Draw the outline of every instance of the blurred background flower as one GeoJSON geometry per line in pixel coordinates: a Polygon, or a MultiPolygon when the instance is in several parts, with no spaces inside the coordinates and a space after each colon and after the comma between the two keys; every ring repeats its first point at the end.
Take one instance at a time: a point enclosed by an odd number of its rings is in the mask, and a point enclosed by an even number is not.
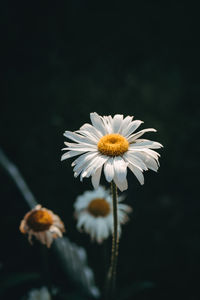
{"type": "Polygon", "coordinates": [[[26,298],[23,298],[23,300],[52,300],[52,298],[50,292],[49,293],[48,288],[43,286],[39,289],[33,289],[30,291],[29,292],[26,298]]]}
{"type": "Polygon", "coordinates": [[[31,210],[27,213],[26,214],[21,222],[20,227],[20,231],[24,234],[28,234],[28,239],[31,244],[32,244],[32,236],[33,236],[43,244],[47,246],[49,248],[55,238],[62,237],[63,233],[64,231],[65,233],[65,228],[63,223],[59,217],[50,210],[49,210],[45,208],[40,205],[37,205],[36,207],[31,210]]]}
{"type": "MultiPolygon", "coordinates": [[[[110,235],[112,235],[113,229],[113,212],[112,197],[110,194],[110,192],[100,185],[96,190],[90,191],[85,191],[82,195],[78,196],[74,205],[75,209],[75,216],[77,220],[77,227],[81,232],[82,230],[90,235],[92,240],[96,240],[98,243],[102,243],[110,235]]],[[[121,196],[118,199],[118,220],[119,224],[118,229],[119,233],[121,233],[121,224],[125,224],[129,219],[128,214],[132,211],[131,207],[120,202],[125,198],[121,196]]]]}

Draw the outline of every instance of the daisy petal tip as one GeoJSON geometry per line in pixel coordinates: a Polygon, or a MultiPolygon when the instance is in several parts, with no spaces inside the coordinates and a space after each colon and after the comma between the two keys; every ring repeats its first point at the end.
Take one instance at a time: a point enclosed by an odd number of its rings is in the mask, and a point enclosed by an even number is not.
{"type": "Polygon", "coordinates": [[[98,115],[96,112],[91,112],[90,114],[90,118],[91,117],[98,115]]]}

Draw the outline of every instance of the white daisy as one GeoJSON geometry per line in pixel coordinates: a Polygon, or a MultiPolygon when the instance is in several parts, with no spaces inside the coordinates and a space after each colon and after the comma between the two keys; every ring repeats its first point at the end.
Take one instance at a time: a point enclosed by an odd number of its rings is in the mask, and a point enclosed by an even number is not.
{"type": "Polygon", "coordinates": [[[32,244],[32,236],[33,236],[49,248],[51,245],[54,239],[58,237],[62,237],[62,233],[65,232],[64,224],[63,223],[59,217],[50,210],[41,207],[41,205],[37,205],[34,209],[30,210],[24,217],[24,218],[21,222],[19,230],[24,234],[28,233],[28,239],[31,244],[32,244]]]}
{"type": "Polygon", "coordinates": [[[39,289],[33,289],[29,292],[27,298],[25,299],[30,300],[51,300],[52,298],[50,293],[46,287],[43,287],[39,289]]]}
{"type": "MultiPolygon", "coordinates": [[[[82,230],[89,234],[90,234],[92,240],[96,240],[99,244],[110,235],[112,234],[113,230],[113,214],[112,197],[109,192],[100,185],[96,190],[91,191],[87,191],[82,195],[78,196],[74,205],[75,211],[75,215],[77,219],[77,227],[80,231],[82,230]]],[[[125,204],[119,203],[124,199],[121,195],[118,199],[118,218],[119,222],[118,227],[119,235],[121,231],[121,224],[128,222],[128,215],[132,210],[132,208],[125,204]]]]}
{"type": "Polygon", "coordinates": [[[158,158],[160,155],[152,149],[157,149],[162,147],[161,143],[139,138],[146,132],[155,132],[156,130],[152,128],[144,129],[134,134],[136,130],[143,122],[139,120],[132,121],[133,117],[128,116],[123,119],[123,115],[116,114],[113,118],[110,116],[100,116],[96,113],[91,113],[90,116],[92,124],[85,124],[76,132],[65,131],[64,136],[74,141],[74,143],[65,142],[67,153],[63,154],[61,160],[64,160],[74,156],[81,155],[72,163],[75,178],[80,175],[81,182],[84,177],[92,177],[92,181],[94,188],[98,187],[103,166],[105,177],[108,182],[114,181],[118,188],[122,191],[128,189],[127,178],[127,167],[132,171],[142,185],[144,182],[143,171],[150,169],[157,172],[159,165],[158,158]]]}

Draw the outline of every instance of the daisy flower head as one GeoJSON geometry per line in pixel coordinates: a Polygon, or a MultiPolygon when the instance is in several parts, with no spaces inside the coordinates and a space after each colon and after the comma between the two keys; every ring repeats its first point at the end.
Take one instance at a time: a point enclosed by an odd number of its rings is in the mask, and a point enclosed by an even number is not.
{"type": "Polygon", "coordinates": [[[50,210],[44,208],[43,209],[41,205],[37,205],[34,209],[30,210],[24,217],[24,218],[21,222],[19,230],[24,234],[28,234],[28,239],[31,244],[32,244],[32,236],[33,236],[43,244],[50,248],[51,245],[54,239],[58,237],[62,237],[62,233],[65,232],[65,228],[63,223],[59,217],[50,210]]]}
{"type": "MultiPolygon", "coordinates": [[[[112,197],[107,189],[101,186],[99,186],[96,190],[83,192],[83,195],[78,196],[74,205],[75,211],[75,216],[77,220],[77,229],[81,231],[82,230],[90,235],[92,240],[96,240],[99,244],[110,235],[113,233],[113,212],[112,197]]],[[[118,221],[119,219],[118,229],[119,235],[121,231],[121,224],[126,223],[129,219],[128,215],[133,209],[129,206],[120,202],[125,198],[121,196],[118,199],[118,221]]]]}
{"type": "Polygon", "coordinates": [[[64,136],[74,142],[70,143],[65,141],[66,148],[64,148],[67,152],[63,154],[61,160],[64,160],[79,155],[79,156],[72,164],[75,177],[80,176],[81,182],[84,177],[91,177],[94,188],[98,187],[102,171],[104,169],[105,178],[109,182],[113,181],[122,192],[128,188],[127,179],[127,167],[131,170],[142,185],[144,181],[143,171],[150,169],[154,171],[158,170],[159,164],[158,159],[160,155],[152,149],[157,149],[162,147],[161,143],[145,139],[139,139],[145,132],[154,132],[157,130],[150,128],[141,130],[135,133],[137,129],[143,122],[139,120],[133,120],[133,117],[129,116],[124,118],[123,115],[117,114],[113,117],[109,116],[100,116],[96,113],[91,113],[90,116],[92,124],[85,124],[78,130],[74,132],[65,131],[64,136]]]}
{"type": "Polygon", "coordinates": [[[39,289],[33,289],[29,292],[27,298],[25,299],[30,300],[51,300],[52,298],[50,293],[48,289],[44,286],[39,289]]]}

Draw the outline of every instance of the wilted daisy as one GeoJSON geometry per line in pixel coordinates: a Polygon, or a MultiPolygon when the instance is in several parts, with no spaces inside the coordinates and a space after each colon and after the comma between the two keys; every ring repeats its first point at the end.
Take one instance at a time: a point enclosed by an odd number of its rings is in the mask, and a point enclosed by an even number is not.
{"type": "Polygon", "coordinates": [[[127,178],[127,167],[132,171],[142,185],[144,182],[143,171],[150,169],[154,171],[158,170],[159,164],[158,160],[159,154],[153,150],[162,147],[161,143],[145,139],[139,139],[145,132],[155,132],[156,130],[152,128],[144,129],[134,134],[136,130],[143,122],[139,120],[132,121],[133,117],[130,116],[124,117],[118,114],[113,117],[109,116],[100,116],[96,113],[91,113],[90,116],[92,124],[85,124],[76,132],[65,131],[64,136],[74,141],[74,143],[65,142],[67,153],[63,154],[61,160],[64,160],[74,156],[80,155],[72,164],[75,178],[80,175],[81,182],[84,177],[92,177],[92,181],[94,188],[98,187],[103,166],[105,177],[108,182],[114,181],[118,188],[122,191],[128,189],[127,178]]]}
{"type": "Polygon", "coordinates": [[[44,208],[43,209],[41,205],[37,205],[37,206],[26,214],[21,222],[20,227],[20,231],[24,234],[28,233],[28,239],[31,244],[32,244],[32,236],[35,236],[41,243],[45,245],[49,248],[51,245],[54,239],[58,237],[62,237],[62,234],[65,230],[64,225],[60,218],[50,210],[44,208]]]}
{"type": "MultiPolygon", "coordinates": [[[[92,240],[96,240],[99,244],[110,235],[112,234],[113,230],[113,214],[112,197],[109,192],[100,185],[96,190],[83,192],[83,195],[78,196],[76,201],[74,205],[75,209],[75,215],[77,219],[77,227],[80,231],[82,230],[89,234],[90,234],[92,240]]],[[[130,206],[120,203],[124,199],[121,195],[118,199],[118,216],[119,224],[118,229],[120,234],[121,227],[120,224],[124,224],[129,220],[128,215],[132,210],[130,206]]]]}

